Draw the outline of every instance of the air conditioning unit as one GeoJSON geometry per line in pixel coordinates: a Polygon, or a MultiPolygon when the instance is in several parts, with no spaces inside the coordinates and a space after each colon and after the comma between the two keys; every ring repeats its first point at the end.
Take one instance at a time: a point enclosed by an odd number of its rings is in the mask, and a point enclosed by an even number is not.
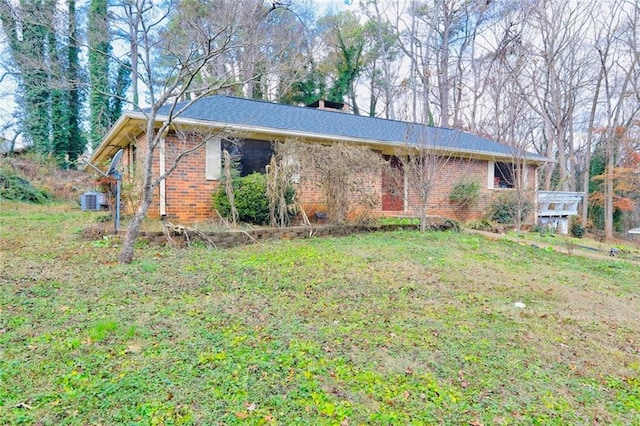
{"type": "Polygon", "coordinates": [[[87,192],[81,195],[81,211],[99,211],[103,209],[107,205],[106,198],[105,194],[100,192],[87,192]]]}

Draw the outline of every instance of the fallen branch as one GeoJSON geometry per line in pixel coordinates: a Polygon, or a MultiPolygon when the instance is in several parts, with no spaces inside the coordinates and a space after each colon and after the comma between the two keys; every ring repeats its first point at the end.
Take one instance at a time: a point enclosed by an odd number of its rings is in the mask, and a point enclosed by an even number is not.
{"type": "Polygon", "coordinates": [[[195,228],[191,228],[183,225],[177,225],[167,221],[163,221],[163,232],[171,245],[175,245],[175,244],[171,235],[172,233],[180,235],[184,235],[188,246],[191,244],[191,240],[189,236],[190,232],[206,242],[215,248],[217,247],[215,243],[203,232],[195,228]]]}

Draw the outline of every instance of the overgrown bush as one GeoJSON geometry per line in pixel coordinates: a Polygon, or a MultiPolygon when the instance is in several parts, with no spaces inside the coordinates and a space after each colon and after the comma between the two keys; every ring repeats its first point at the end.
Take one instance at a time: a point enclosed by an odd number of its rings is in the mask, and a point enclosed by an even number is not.
{"type": "Polygon", "coordinates": [[[490,210],[489,219],[498,223],[505,224],[511,224],[515,223],[515,219],[519,213],[520,215],[520,220],[524,220],[531,210],[533,206],[530,200],[519,198],[517,193],[513,192],[502,194],[493,202],[490,210]]]}
{"type": "Polygon", "coordinates": [[[305,143],[294,140],[289,140],[280,147],[276,147],[282,156],[289,159],[297,165],[296,172],[300,188],[307,188],[315,186],[322,192],[329,221],[337,224],[346,222],[355,218],[359,221],[366,220],[367,215],[379,208],[381,197],[371,179],[371,175],[380,175],[385,167],[385,162],[379,154],[366,147],[343,143],[337,143],[326,145],[305,143]]]}
{"type": "MultiPolygon", "coordinates": [[[[238,221],[260,225],[265,225],[270,223],[270,214],[269,201],[266,195],[267,184],[265,175],[256,172],[246,176],[237,178],[233,180],[233,189],[235,204],[238,214],[238,221]]],[[[213,201],[214,207],[223,218],[231,218],[231,207],[223,184],[213,196],[213,201]]],[[[292,187],[288,192],[286,196],[287,202],[293,203],[294,191],[292,187]]]]}
{"type": "Polygon", "coordinates": [[[21,177],[13,170],[7,167],[0,167],[0,199],[41,204],[52,201],[53,197],[50,193],[45,190],[34,187],[29,181],[21,177]]]}
{"type": "Polygon", "coordinates": [[[460,208],[468,209],[474,207],[478,203],[480,195],[480,184],[476,181],[459,181],[453,187],[449,195],[449,200],[451,204],[460,208]]]}
{"type": "Polygon", "coordinates": [[[575,216],[571,218],[570,233],[573,237],[577,238],[581,238],[585,235],[585,230],[581,223],[579,217],[575,217],[575,216]]]}

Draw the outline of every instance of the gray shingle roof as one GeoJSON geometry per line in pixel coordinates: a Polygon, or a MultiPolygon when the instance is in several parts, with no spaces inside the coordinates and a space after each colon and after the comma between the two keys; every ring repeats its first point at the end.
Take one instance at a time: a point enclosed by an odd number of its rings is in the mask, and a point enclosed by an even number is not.
{"type": "MultiPolygon", "coordinates": [[[[266,102],[220,95],[201,98],[187,108],[179,117],[185,119],[223,123],[229,125],[268,129],[276,131],[301,133],[310,136],[316,135],[331,136],[337,139],[344,138],[395,145],[414,144],[422,146],[427,145],[449,150],[472,152],[503,157],[512,155],[512,148],[489,139],[457,130],[435,127],[412,123],[349,114],[338,112],[266,102]]],[[[525,156],[531,160],[544,161],[545,157],[530,152],[525,156]]],[[[168,114],[170,108],[164,107],[159,110],[159,117],[168,114]]],[[[182,103],[177,105],[176,111],[186,104],[182,103]]]]}

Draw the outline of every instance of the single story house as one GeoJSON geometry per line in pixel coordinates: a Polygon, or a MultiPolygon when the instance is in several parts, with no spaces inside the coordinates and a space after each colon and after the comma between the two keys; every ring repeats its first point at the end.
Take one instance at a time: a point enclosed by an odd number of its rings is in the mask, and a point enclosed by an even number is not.
{"type": "MultiPolygon", "coordinates": [[[[167,132],[155,154],[154,173],[162,173],[176,154],[196,144],[185,136],[184,128],[230,131],[243,141],[241,145],[231,144],[223,138],[214,138],[182,160],[177,169],[160,184],[149,212],[150,217],[166,217],[176,221],[194,222],[217,217],[212,205],[212,194],[219,186],[222,173],[222,149],[233,149],[240,157],[241,174],[245,175],[254,171],[264,171],[273,153],[272,142],[292,140],[328,145],[339,142],[365,146],[391,159],[390,164],[400,170],[400,162],[392,160],[400,151],[425,145],[447,157],[448,161],[439,171],[430,193],[428,214],[449,217],[458,217],[457,207],[448,201],[453,185],[462,180],[474,180],[480,183],[480,201],[464,219],[481,218],[488,206],[499,193],[512,190],[514,154],[512,148],[489,139],[457,130],[428,126],[420,124],[348,114],[341,103],[319,101],[310,107],[301,107],[219,95],[201,98],[173,120],[174,129],[167,132]]],[[[93,154],[91,160],[94,164],[108,162],[119,149],[123,148],[123,175],[133,177],[145,145],[145,115],[138,111],[123,113],[93,154]]],[[[416,196],[406,179],[389,181],[387,173],[377,172],[368,178],[379,197],[379,203],[369,213],[374,216],[416,216],[416,196]]],[[[536,200],[537,168],[548,159],[534,153],[527,152],[517,158],[523,167],[527,190],[532,203],[536,200]]],[[[317,187],[306,186],[297,189],[302,206],[310,217],[323,209],[323,198],[317,187]]],[[[157,116],[156,128],[166,120],[169,109],[161,108],[157,116]]]]}

